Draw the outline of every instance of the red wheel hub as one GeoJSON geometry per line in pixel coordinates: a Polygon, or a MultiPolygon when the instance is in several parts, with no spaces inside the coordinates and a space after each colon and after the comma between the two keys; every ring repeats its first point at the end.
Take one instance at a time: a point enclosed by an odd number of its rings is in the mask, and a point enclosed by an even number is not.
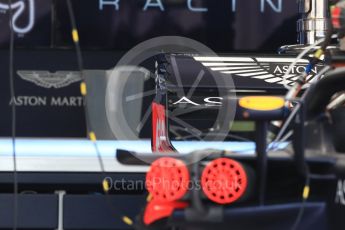
{"type": "Polygon", "coordinates": [[[181,199],[187,192],[190,179],[188,169],[184,163],[180,160],[168,157],[162,157],[152,163],[150,168],[146,175],[146,185],[147,189],[156,201],[175,201],[181,199]]]}
{"type": "Polygon", "coordinates": [[[219,204],[228,204],[233,202],[239,199],[243,195],[246,190],[247,186],[247,175],[242,165],[236,161],[226,158],[220,158],[211,162],[204,168],[201,179],[201,183],[203,191],[208,198],[213,201],[219,204]]]}

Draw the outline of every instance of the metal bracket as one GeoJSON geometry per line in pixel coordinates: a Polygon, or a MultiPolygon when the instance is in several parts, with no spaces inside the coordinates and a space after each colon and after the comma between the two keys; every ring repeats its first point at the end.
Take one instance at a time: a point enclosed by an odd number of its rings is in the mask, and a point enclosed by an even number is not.
{"type": "Polygon", "coordinates": [[[64,207],[63,204],[64,196],[66,193],[66,191],[55,191],[55,194],[59,195],[58,196],[58,226],[56,230],[61,230],[65,229],[62,227],[64,226],[63,219],[64,221],[63,214],[64,207]]]}

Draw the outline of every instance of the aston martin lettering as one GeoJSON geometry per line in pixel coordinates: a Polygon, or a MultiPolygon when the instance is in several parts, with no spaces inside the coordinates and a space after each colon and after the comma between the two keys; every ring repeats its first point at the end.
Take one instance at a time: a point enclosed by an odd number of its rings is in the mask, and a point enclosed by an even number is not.
{"type": "Polygon", "coordinates": [[[16,106],[46,106],[47,104],[47,97],[31,96],[17,96],[11,100],[9,104],[12,105],[14,102],[16,106]]]}
{"type": "MultiPolygon", "coordinates": [[[[276,65],[274,68],[274,69],[273,73],[278,74],[285,74],[287,71],[289,67],[289,65],[285,65],[281,66],[280,65],[276,65]]],[[[290,74],[301,74],[306,71],[306,66],[294,66],[291,71],[290,74]]],[[[317,67],[315,67],[312,69],[312,73],[317,74],[317,67]]]]}
{"type": "MultiPolygon", "coordinates": [[[[213,71],[219,72],[224,76],[229,75],[261,80],[266,82],[270,84],[284,84],[283,76],[288,69],[291,62],[295,61],[295,58],[277,57],[278,58],[260,57],[213,57],[195,56],[194,59],[199,62],[206,67],[213,71]]],[[[290,73],[286,76],[286,80],[287,84],[292,85],[299,75],[304,72],[309,61],[305,59],[302,59],[297,62],[295,66],[290,73]]],[[[308,78],[315,76],[318,72],[320,66],[316,66],[312,71],[308,78]]]]}
{"type": "Polygon", "coordinates": [[[14,102],[16,106],[21,106],[34,107],[42,106],[63,107],[81,107],[84,105],[84,101],[82,96],[58,97],[52,97],[32,96],[16,96],[16,97],[11,100],[10,99],[9,105],[12,105],[14,102]]]}
{"type": "Polygon", "coordinates": [[[208,97],[204,98],[202,103],[193,101],[185,96],[184,96],[177,101],[172,103],[174,105],[184,104],[196,106],[221,106],[223,98],[219,97],[208,97]]]}
{"type": "Polygon", "coordinates": [[[47,70],[20,70],[16,72],[22,80],[33,83],[37,86],[46,89],[50,89],[53,95],[48,96],[32,95],[19,95],[9,101],[9,105],[15,104],[16,106],[31,107],[45,106],[58,107],[81,107],[85,104],[82,96],[79,96],[79,91],[76,96],[56,96],[55,90],[67,87],[72,84],[81,80],[81,76],[80,72],[76,71],[63,71],[51,72],[47,70]]]}
{"type": "Polygon", "coordinates": [[[52,97],[51,100],[50,105],[53,106],[58,106],[75,107],[79,107],[83,106],[83,97],[79,96],[81,97],[52,97]]]}

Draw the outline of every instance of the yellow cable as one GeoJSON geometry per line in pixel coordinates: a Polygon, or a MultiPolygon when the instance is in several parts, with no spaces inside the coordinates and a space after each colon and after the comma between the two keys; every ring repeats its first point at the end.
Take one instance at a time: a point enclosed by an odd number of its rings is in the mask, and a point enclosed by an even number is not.
{"type": "MultiPolygon", "coordinates": [[[[74,43],[79,43],[79,37],[78,30],[75,28],[73,28],[72,31],[72,38],[74,43]]],[[[81,82],[80,87],[80,89],[81,95],[85,97],[87,94],[87,87],[85,82],[81,82]]],[[[104,179],[102,183],[103,188],[105,192],[108,192],[110,189],[109,181],[105,179],[104,179]]],[[[127,225],[133,225],[133,221],[128,217],[127,216],[123,216],[122,219],[127,225]]],[[[89,137],[91,141],[96,142],[96,137],[95,133],[91,131],[90,133],[89,131],[89,137]]]]}

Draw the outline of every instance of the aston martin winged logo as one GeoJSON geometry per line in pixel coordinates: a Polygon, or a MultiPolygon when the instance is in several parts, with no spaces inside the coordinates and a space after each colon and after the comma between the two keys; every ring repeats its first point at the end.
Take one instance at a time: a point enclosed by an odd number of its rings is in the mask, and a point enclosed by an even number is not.
{"type": "MultiPolygon", "coordinates": [[[[289,67],[290,63],[294,61],[294,58],[282,57],[276,57],[272,58],[266,57],[205,57],[197,56],[193,59],[202,63],[206,67],[211,69],[211,70],[220,72],[223,74],[229,74],[242,77],[246,77],[255,79],[259,79],[272,84],[283,84],[283,76],[289,67]]],[[[287,83],[291,85],[297,79],[300,74],[304,72],[307,65],[309,61],[305,59],[300,59],[296,64],[289,75],[287,77],[287,83]]],[[[312,72],[307,78],[307,80],[317,74],[320,66],[316,66],[312,71],[312,72]]]]}
{"type": "Polygon", "coordinates": [[[53,88],[57,89],[65,87],[75,82],[77,82],[81,80],[81,76],[80,72],[76,71],[58,71],[53,73],[48,71],[30,71],[24,70],[22,71],[17,71],[18,75],[24,80],[31,82],[37,85],[38,86],[45,88],[53,88]]]}

